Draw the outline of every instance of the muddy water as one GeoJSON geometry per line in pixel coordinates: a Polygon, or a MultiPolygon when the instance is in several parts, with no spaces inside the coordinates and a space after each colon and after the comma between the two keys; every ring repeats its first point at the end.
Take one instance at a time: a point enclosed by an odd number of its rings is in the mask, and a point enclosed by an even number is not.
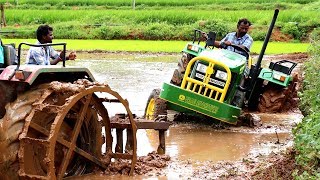
{"type": "MultiPolygon", "coordinates": [[[[291,129],[293,125],[301,120],[302,116],[298,113],[292,113],[288,114],[257,114],[262,120],[263,126],[255,128],[239,127],[233,127],[229,129],[217,130],[211,128],[203,125],[179,124],[170,127],[166,134],[166,154],[170,156],[173,162],[178,162],[177,165],[167,167],[167,177],[179,177],[187,171],[191,170],[187,168],[177,168],[180,162],[187,162],[193,166],[197,166],[209,161],[213,163],[220,161],[237,161],[245,158],[250,154],[266,154],[279,151],[284,148],[291,145],[292,141],[291,129]]],[[[147,99],[153,88],[161,88],[162,82],[168,82],[176,65],[175,59],[180,58],[177,56],[158,57],[158,58],[173,59],[165,62],[156,60],[151,62],[147,61],[146,57],[139,57],[135,60],[121,59],[95,60],[79,60],[68,65],[84,66],[90,69],[97,81],[108,83],[111,88],[119,93],[124,98],[128,99],[131,111],[138,116],[143,116],[147,99]]],[[[138,156],[145,155],[152,151],[156,150],[158,145],[158,135],[156,131],[150,130],[138,130],[137,135],[138,151],[137,149],[138,156]]],[[[118,112],[121,108],[106,106],[111,115],[118,112]]],[[[100,176],[90,176],[90,179],[101,179],[100,176]]]]}
{"type": "MultiPolygon", "coordinates": [[[[132,60],[124,59],[116,60],[118,59],[102,60],[83,60],[77,61],[70,65],[83,66],[89,68],[93,74],[97,81],[107,83],[113,90],[118,92],[123,98],[128,99],[131,111],[138,116],[142,116],[144,112],[145,105],[151,91],[156,88],[161,88],[162,82],[171,80],[171,74],[176,66],[176,63],[158,62],[148,62],[149,58],[156,58],[154,57],[140,57],[141,61],[132,60]]],[[[108,110],[112,114],[117,112],[119,110],[114,108],[108,110]]],[[[174,62],[176,57],[168,56],[174,62]]]]}

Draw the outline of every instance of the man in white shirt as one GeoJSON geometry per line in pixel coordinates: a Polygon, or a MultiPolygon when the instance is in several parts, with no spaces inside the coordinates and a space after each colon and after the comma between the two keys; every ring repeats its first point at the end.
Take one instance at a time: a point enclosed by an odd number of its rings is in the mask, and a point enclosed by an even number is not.
{"type": "MultiPolygon", "coordinates": [[[[61,61],[63,61],[62,60],[64,56],[64,52],[59,53],[56,51],[50,46],[43,46],[41,47],[31,47],[28,52],[26,59],[26,64],[43,65],[54,65],[61,61]]],[[[52,43],[53,35],[53,28],[47,25],[40,25],[37,30],[36,32],[37,38],[38,40],[36,44],[43,44],[52,43]]],[[[71,52],[66,58],[66,60],[75,60],[77,55],[73,52],[71,52]]]]}

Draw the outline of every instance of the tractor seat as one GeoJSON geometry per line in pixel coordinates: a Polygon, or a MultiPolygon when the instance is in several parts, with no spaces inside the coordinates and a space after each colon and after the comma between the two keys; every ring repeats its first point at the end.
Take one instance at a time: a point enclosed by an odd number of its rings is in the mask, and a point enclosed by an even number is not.
{"type": "Polygon", "coordinates": [[[15,65],[17,64],[17,60],[16,51],[14,47],[14,45],[10,44],[5,44],[7,45],[2,45],[4,54],[4,67],[6,67],[10,65],[15,65]]]}

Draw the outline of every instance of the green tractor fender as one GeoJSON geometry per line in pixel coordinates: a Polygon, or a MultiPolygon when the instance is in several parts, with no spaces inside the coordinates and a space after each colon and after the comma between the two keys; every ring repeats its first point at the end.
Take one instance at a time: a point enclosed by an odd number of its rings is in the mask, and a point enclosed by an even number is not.
{"type": "Polygon", "coordinates": [[[287,60],[280,60],[282,61],[272,62],[271,62],[268,68],[262,68],[259,74],[258,78],[268,81],[269,84],[270,82],[281,86],[286,87],[292,82],[293,78],[291,74],[292,70],[294,69],[297,64],[297,63],[287,60]]]}

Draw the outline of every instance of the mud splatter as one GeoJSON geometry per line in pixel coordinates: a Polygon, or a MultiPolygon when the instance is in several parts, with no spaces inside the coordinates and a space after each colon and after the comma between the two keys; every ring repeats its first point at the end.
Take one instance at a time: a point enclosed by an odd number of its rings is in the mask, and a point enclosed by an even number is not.
{"type": "MultiPolygon", "coordinates": [[[[156,173],[162,168],[166,167],[168,162],[171,158],[167,155],[160,155],[155,152],[152,152],[145,156],[138,157],[136,164],[134,168],[134,175],[141,175],[149,173],[156,173]]],[[[116,174],[128,175],[130,171],[131,165],[131,163],[127,161],[123,160],[118,160],[114,162],[111,162],[107,169],[104,172],[105,175],[118,175],[116,174]]]]}

